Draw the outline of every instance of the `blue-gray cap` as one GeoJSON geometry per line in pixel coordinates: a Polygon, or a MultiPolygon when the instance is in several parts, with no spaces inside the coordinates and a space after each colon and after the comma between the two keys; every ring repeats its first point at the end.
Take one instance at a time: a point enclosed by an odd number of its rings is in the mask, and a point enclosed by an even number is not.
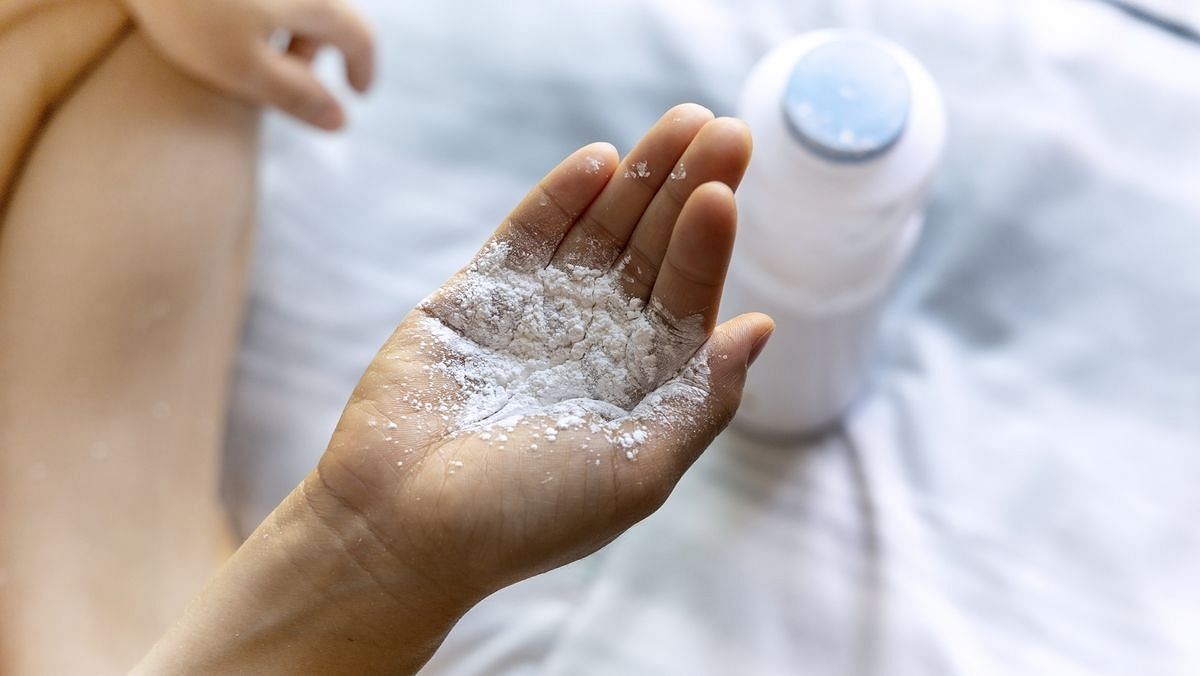
{"type": "Polygon", "coordinates": [[[811,49],[796,62],[788,81],[784,102],[784,115],[791,130],[801,143],[818,155],[838,162],[860,162],[879,156],[893,146],[902,135],[908,119],[911,102],[910,84],[902,66],[881,46],[868,38],[848,36],[834,39],[811,49]]]}

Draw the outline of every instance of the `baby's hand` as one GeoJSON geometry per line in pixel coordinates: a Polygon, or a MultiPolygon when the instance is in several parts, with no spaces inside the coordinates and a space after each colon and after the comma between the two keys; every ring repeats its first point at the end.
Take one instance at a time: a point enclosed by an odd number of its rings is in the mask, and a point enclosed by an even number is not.
{"type": "Polygon", "coordinates": [[[373,34],[365,21],[345,0],[124,0],[131,14],[150,40],[167,60],[186,72],[230,94],[257,103],[272,105],[319,128],[331,130],[341,127],[345,119],[341,105],[311,72],[311,59],[319,47],[327,43],[340,50],[345,59],[347,80],[358,91],[365,91],[371,82],[373,66],[373,34]],[[272,47],[272,37],[281,31],[291,35],[291,44],[285,52],[272,47]]]}

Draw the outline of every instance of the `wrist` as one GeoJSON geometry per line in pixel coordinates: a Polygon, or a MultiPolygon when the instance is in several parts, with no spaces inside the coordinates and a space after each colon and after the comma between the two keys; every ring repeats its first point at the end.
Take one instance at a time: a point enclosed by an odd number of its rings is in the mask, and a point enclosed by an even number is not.
{"type": "Polygon", "coordinates": [[[193,603],[182,620],[153,650],[139,670],[145,673],[247,671],[257,673],[412,673],[425,663],[453,625],[479,598],[432,582],[404,562],[405,554],[377,537],[367,519],[330,492],[314,472],[256,530],[193,603]]]}
{"type": "Polygon", "coordinates": [[[291,561],[314,585],[326,589],[344,602],[351,603],[363,598],[373,605],[382,597],[390,598],[395,606],[390,612],[411,610],[442,616],[459,616],[486,595],[476,593],[473,586],[461,579],[458,584],[428,574],[431,568],[422,553],[428,550],[419,533],[411,533],[401,541],[383,534],[366,510],[360,508],[332,490],[320,477],[319,472],[312,472],[285,502],[291,515],[279,521],[270,518],[254,533],[265,540],[275,537],[270,532],[289,520],[297,532],[304,534],[304,543],[291,543],[283,549],[293,553],[298,546],[307,550],[313,539],[321,541],[320,551],[308,551],[304,561],[291,561]]]}

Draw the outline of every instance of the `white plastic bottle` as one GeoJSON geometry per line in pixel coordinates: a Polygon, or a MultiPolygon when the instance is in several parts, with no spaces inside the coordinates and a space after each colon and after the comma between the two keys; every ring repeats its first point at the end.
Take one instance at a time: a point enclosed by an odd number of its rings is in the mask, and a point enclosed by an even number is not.
{"type": "Polygon", "coordinates": [[[920,235],[924,194],[940,159],[945,137],[945,114],[941,95],[930,75],[912,55],[893,43],[868,33],[825,29],[799,36],[777,47],[759,62],[744,85],[739,114],[750,125],[755,141],[755,154],[738,194],[740,217],[738,244],[727,282],[724,304],[727,314],[757,309],[771,314],[778,324],[772,342],[753,367],[737,421],[742,427],[775,436],[796,436],[815,432],[837,419],[859,392],[871,361],[880,315],[893,281],[920,235]]]}

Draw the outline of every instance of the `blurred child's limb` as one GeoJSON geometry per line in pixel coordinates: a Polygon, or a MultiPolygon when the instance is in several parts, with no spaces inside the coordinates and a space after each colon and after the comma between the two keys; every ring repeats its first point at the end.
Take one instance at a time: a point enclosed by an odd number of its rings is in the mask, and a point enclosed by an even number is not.
{"type": "MultiPolygon", "coordinates": [[[[75,70],[86,73],[59,101],[48,101],[49,117],[39,126],[37,110],[14,129],[7,114],[0,117],[5,148],[29,147],[12,179],[0,226],[0,674],[123,673],[145,652],[231,548],[218,496],[218,474],[229,379],[244,296],[245,270],[254,215],[257,110],[215,92],[169,66],[135,30],[75,70]]],[[[4,35],[28,49],[0,51],[0,73],[14,73],[11,64],[46,63],[45,79],[28,81],[28,92],[39,93],[79,50],[78,43],[102,44],[124,21],[102,0],[76,0],[68,4],[89,20],[73,20],[60,39],[30,38],[37,15],[25,17],[4,35]]],[[[5,102],[19,110],[22,99],[15,96],[5,102]]]]}
{"type": "Polygon", "coordinates": [[[0,70],[3,74],[0,90],[0,214],[4,208],[13,177],[38,129],[50,108],[97,59],[110,48],[128,26],[126,13],[112,0],[0,0],[0,70]]]}
{"type": "Polygon", "coordinates": [[[224,92],[248,101],[278,108],[291,115],[320,128],[335,129],[343,125],[346,116],[339,102],[312,73],[311,58],[320,45],[330,45],[342,53],[348,82],[360,93],[369,87],[374,71],[374,40],[368,22],[345,0],[123,0],[136,22],[159,53],[177,67],[224,92]],[[277,34],[291,37],[291,47],[285,50],[272,43],[277,34]]]}
{"type": "Polygon", "coordinates": [[[0,0],[0,32],[37,10],[56,4],[60,4],[66,0],[0,0]]]}

